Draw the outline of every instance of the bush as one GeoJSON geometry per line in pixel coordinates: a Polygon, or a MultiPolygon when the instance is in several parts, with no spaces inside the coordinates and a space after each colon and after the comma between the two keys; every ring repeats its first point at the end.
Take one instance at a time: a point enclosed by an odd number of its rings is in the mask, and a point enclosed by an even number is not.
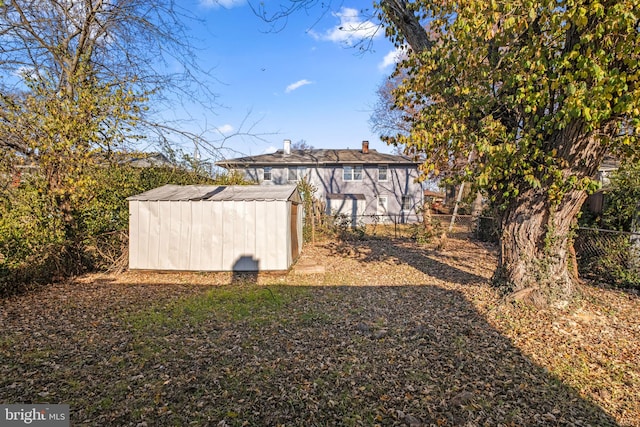
{"type": "Polygon", "coordinates": [[[640,289],[640,255],[637,244],[633,242],[631,234],[620,232],[609,232],[601,230],[580,228],[577,233],[574,245],[578,256],[578,266],[581,274],[587,277],[622,288],[633,288],[640,289]]]}
{"type": "Polygon", "coordinates": [[[141,168],[116,163],[108,165],[96,165],[85,171],[83,192],[72,193],[72,218],[64,217],[54,194],[50,194],[45,184],[35,173],[25,177],[20,181],[14,183],[10,173],[3,174],[5,181],[0,183],[0,295],[13,293],[22,290],[25,284],[47,282],[57,278],[63,278],[88,271],[105,270],[119,263],[121,267],[126,267],[127,232],[129,215],[127,197],[167,184],[217,184],[226,185],[247,183],[238,175],[223,175],[213,178],[181,168],[164,166],[160,167],[141,168]]]}
{"type": "Polygon", "coordinates": [[[0,209],[0,294],[12,293],[20,290],[25,283],[40,282],[50,280],[55,273],[64,267],[65,239],[62,219],[53,207],[53,203],[35,187],[29,183],[18,188],[12,188],[10,192],[4,192],[0,209]]]}

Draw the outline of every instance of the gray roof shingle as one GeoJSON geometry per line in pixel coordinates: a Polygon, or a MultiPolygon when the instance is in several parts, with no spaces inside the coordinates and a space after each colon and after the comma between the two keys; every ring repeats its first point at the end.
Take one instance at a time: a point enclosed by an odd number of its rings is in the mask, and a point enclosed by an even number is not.
{"type": "Polygon", "coordinates": [[[274,153],[230,159],[216,162],[217,166],[225,167],[242,166],[299,165],[327,165],[350,164],[390,164],[417,165],[418,163],[404,156],[380,153],[372,149],[366,154],[358,149],[310,149],[308,150],[291,150],[291,154],[284,154],[283,150],[279,150],[274,153]]]}

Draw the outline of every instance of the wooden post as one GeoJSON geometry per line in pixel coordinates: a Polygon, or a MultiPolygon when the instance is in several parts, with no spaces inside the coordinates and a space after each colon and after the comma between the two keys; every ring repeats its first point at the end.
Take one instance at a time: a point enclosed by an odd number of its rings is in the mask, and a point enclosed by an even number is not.
{"type": "Polygon", "coordinates": [[[450,223],[448,230],[450,234],[452,232],[455,221],[455,219],[457,215],[458,208],[462,198],[465,183],[464,182],[460,184],[460,186],[457,197],[450,223]]]}

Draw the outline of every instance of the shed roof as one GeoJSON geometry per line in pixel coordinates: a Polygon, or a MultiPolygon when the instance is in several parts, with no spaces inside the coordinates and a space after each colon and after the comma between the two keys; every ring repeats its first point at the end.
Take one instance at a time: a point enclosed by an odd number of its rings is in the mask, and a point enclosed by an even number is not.
{"type": "Polygon", "coordinates": [[[327,165],[350,164],[383,164],[410,165],[414,166],[420,163],[413,160],[405,156],[395,155],[377,152],[376,150],[372,149],[365,153],[361,150],[351,149],[306,149],[304,150],[291,150],[290,154],[285,154],[283,150],[279,150],[274,153],[223,160],[215,163],[216,165],[227,168],[241,166],[262,166],[285,165],[327,165]]]}
{"type": "Polygon", "coordinates": [[[176,185],[168,184],[131,197],[126,200],[135,201],[199,201],[203,200],[210,201],[291,201],[295,203],[301,203],[301,198],[296,185],[261,186],[257,185],[242,186],[240,185],[224,186],[202,185],[176,185]]]}

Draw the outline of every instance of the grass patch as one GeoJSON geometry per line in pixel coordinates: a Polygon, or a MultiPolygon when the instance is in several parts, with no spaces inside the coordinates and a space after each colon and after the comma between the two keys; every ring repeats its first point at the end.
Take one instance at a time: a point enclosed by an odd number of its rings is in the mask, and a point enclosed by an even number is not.
{"type": "Polygon", "coordinates": [[[125,318],[125,322],[134,330],[141,331],[146,331],[150,329],[171,329],[186,326],[195,326],[214,317],[221,321],[247,321],[261,323],[272,320],[295,295],[305,291],[300,288],[286,287],[287,286],[268,287],[256,285],[239,286],[228,286],[212,288],[204,293],[175,300],[163,305],[157,305],[129,315],[125,318]]]}

